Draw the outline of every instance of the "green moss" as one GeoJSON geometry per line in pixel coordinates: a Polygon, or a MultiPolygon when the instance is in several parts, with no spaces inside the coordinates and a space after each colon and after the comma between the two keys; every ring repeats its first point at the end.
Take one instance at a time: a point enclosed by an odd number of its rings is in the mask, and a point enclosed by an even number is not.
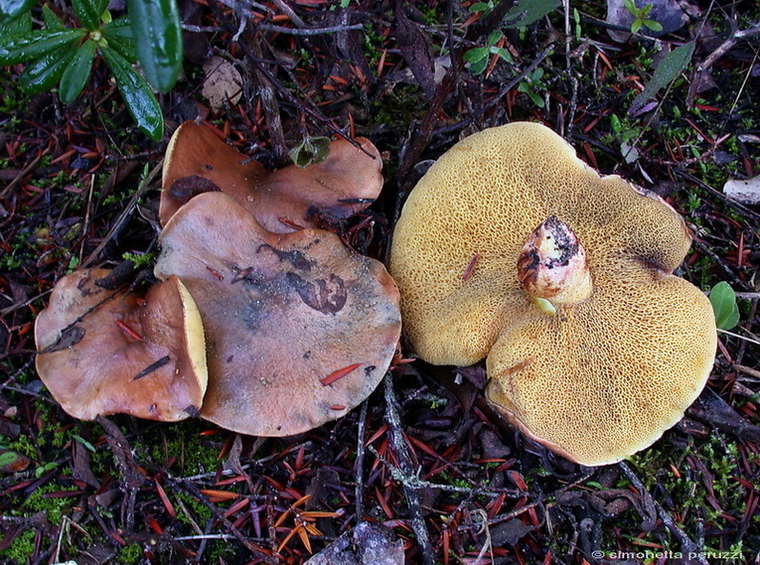
{"type": "Polygon", "coordinates": [[[236,550],[236,546],[223,540],[212,540],[209,544],[207,552],[209,563],[223,563],[232,561],[232,558],[235,554],[236,550]]]}
{"type": "Polygon", "coordinates": [[[208,506],[199,500],[182,491],[175,491],[176,496],[184,505],[188,512],[192,516],[188,517],[185,512],[179,511],[177,513],[177,521],[190,525],[190,517],[197,522],[195,523],[201,523],[207,521],[212,518],[212,513],[208,506]]]}
{"type": "Polygon", "coordinates": [[[54,492],[75,492],[79,490],[78,487],[67,487],[51,482],[36,489],[16,508],[10,511],[11,515],[19,516],[21,515],[28,516],[40,512],[45,512],[48,522],[55,524],[60,524],[64,515],[70,513],[71,508],[76,505],[79,497],[50,497],[46,498],[45,495],[54,492]]]}
{"type": "Polygon", "coordinates": [[[375,67],[379,62],[383,52],[383,45],[385,38],[374,29],[371,25],[368,24],[364,26],[364,54],[367,59],[370,66],[375,67]]]}
{"type": "Polygon", "coordinates": [[[122,259],[128,260],[132,262],[136,269],[140,269],[149,266],[154,260],[156,256],[156,252],[140,253],[126,252],[122,254],[122,259]]]}
{"type": "MultiPolygon", "coordinates": [[[[667,510],[676,513],[685,529],[692,531],[697,527],[697,520],[706,519],[705,527],[718,530],[730,527],[740,517],[745,505],[746,492],[744,487],[731,477],[742,476],[739,450],[737,444],[726,442],[719,434],[708,437],[705,443],[697,446],[690,445],[680,453],[664,443],[643,451],[629,458],[628,463],[650,492],[667,492],[669,501],[677,501],[677,508],[669,508],[663,503],[667,510]],[[696,464],[690,464],[687,458],[700,461],[706,473],[696,464]],[[672,465],[678,472],[670,471],[672,465]],[[715,508],[715,502],[721,509],[715,508]]],[[[619,486],[627,486],[625,479],[619,486]]]]}
{"type": "Polygon", "coordinates": [[[198,423],[185,422],[181,425],[158,426],[156,435],[146,436],[143,440],[143,449],[149,454],[147,458],[157,464],[161,464],[175,457],[176,461],[170,470],[184,476],[213,472],[221,465],[219,458],[221,446],[207,437],[199,434],[208,427],[198,423]]]}
{"type": "Polygon", "coordinates": [[[31,459],[36,458],[37,454],[36,447],[30,438],[22,434],[18,438],[11,440],[0,435],[0,445],[2,445],[6,448],[18,453],[22,454],[31,459]]]}
{"type": "Polygon", "coordinates": [[[139,563],[143,559],[144,555],[142,547],[136,543],[132,543],[122,548],[119,552],[117,558],[119,563],[125,565],[131,565],[139,563]]]}
{"type": "Polygon", "coordinates": [[[34,264],[36,258],[27,240],[28,236],[21,230],[14,235],[10,243],[10,252],[0,254],[0,272],[5,271],[12,271],[19,270],[25,265],[30,263],[34,264]]]}
{"type": "Polygon", "coordinates": [[[6,549],[0,551],[0,558],[2,562],[8,565],[22,564],[27,563],[28,559],[34,552],[34,547],[35,531],[30,529],[23,532],[16,536],[10,546],[6,549]]]}

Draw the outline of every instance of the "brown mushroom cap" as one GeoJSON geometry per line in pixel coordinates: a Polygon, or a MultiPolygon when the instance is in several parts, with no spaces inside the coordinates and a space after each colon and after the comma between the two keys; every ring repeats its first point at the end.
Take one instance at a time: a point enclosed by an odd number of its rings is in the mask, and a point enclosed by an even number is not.
{"type": "Polygon", "coordinates": [[[121,289],[113,291],[97,286],[96,282],[111,272],[105,269],[83,269],[62,278],[54,287],[48,307],[39,314],[34,328],[37,347],[36,367],[42,381],[68,414],[88,421],[99,415],[122,413],[153,420],[178,421],[198,412],[206,389],[207,377],[203,329],[199,313],[189,293],[175,276],[154,287],[144,296],[121,289]]]}
{"type": "Polygon", "coordinates": [[[316,213],[341,218],[346,218],[365,208],[376,199],[382,187],[382,162],[378,151],[368,139],[356,138],[362,149],[356,147],[343,138],[332,142],[326,159],[303,168],[290,165],[276,171],[268,171],[260,164],[250,159],[222,141],[208,128],[189,121],[182,124],[175,132],[167,149],[163,174],[159,215],[162,225],[166,225],[170,217],[190,198],[198,193],[219,190],[231,196],[252,214],[269,231],[283,234],[294,230],[287,222],[303,227],[314,227],[313,218],[316,213]]]}
{"type": "Polygon", "coordinates": [[[716,331],[710,303],[697,288],[671,274],[684,257],[692,241],[679,214],[661,200],[640,192],[618,176],[601,177],[581,162],[567,143],[549,129],[537,124],[517,123],[483,131],[465,139],[440,158],[412,191],[394,233],[390,270],[401,290],[405,331],[419,355],[430,363],[469,365],[487,356],[488,396],[523,431],[573,460],[590,466],[615,462],[651,444],[678,419],[703,388],[715,357],[716,331]],[[535,230],[553,216],[570,228],[585,250],[592,289],[576,301],[554,304],[555,314],[546,313],[522,284],[517,261],[535,230]]]}
{"type": "Polygon", "coordinates": [[[200,416],[228,429],[250,435],[279,436],[298,434],[344,415],[372,392],[388,368],[400,334],[398,290],[382,264],[348,250],[334,233],[310,228],[289,234],[275,234],[264,230],[248,212],[225,194],[213,192],[194,197],[174,215],[160,236],[161,252],[154,272],[160,279],[175,275],[182,279],[196,300],[205,324],[208,345],[209,387],[200,416]]]}

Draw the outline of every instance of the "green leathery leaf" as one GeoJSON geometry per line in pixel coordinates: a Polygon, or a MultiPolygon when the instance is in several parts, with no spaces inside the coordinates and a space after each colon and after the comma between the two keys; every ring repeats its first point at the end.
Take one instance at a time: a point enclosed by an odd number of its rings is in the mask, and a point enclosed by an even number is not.
{"type": "Polygon", "coordinates": [[[102,33],[109,47],[111,47],[131,63],[137,63],[137,56],[136,47],[130,23],[128,17],[122,17],[106,25],[101,28],[102,33]]]}
{"type": "Polygon", "coordinates": [[[126,0],[135,39],[139,64],[147,80],[160,92],[166,92],[174,86],[180,71],[183,57],[183,37],[176,0],[126,0]]]}
{"type": "Polygon", "coordinates": [[[137,55],[135,42],[133,40],[117,35],[109,35],[107,36],[103,35],[109,47],[113,48],[117,52],[129,62],[132,64],[137,64],[137,55]]]}
{"type": "Polygon", "coordinates": [[[83,89],[89,77],[95,52],[96,42],[91,39],[89,39],[79,48],[62,75],[59,90],[59,96],[62,102],[69,104],[78,96],[83,89]]]}
{"type": "Polygon", "coordinates": [[[37,0],[0,0],[0,25],[4,25],[17,19],[26,13],[28,13],[37,2],[37,0]]]}
{"type": "Polygon", "coordinates": [[[659,32],[663,30],[663,26],[658,21],[649,19],[645,19],[643,22],[645,26],[654,32],[659,32]]]}
{"type": "Polygon", "coordinates": [[[0,40],[0,66],[6,66],[36,59],[53,52],[68,44],[78,41],[85,35],[86,29],[68,29],[59,31],[41,30],[32,31],[21,35],[15,35],[0,40]]]}
{"type": "Polygon", "coordinates": [[[651,78],[645,86],[644,90],[635,98],[629,110],[629,113],[635,113],[644,106],[647,101],[655,96],[659,90],[669,85],[680,73],[686,69],[692,58],[695,48],[695,41],[691,41],[680,46],[669,53],[663,58],[655,70],[651,78]]]}
{"type": "Polygon", "coordinates": [[[67,29],[65,25],[58,15],[52,10],[48,4],[44,4],[42,8],[42,16],[46,29],[55,31],[67,29]]]}
{"type": "Polygon", "coordinates": [[[11,21],[0,23],[0,37],[9,37],[21,35],[30,32],[32,29],[32,19],[31,12],[28,11],[23,13],[17,18],[11,21]]]}
{"type": "Polygon", "coordinates": [[[489,61],[488,57],[483,57],[481,58],[469,63],[469,68],[470,72],[474,75],[478,75],[484,72],[487,66],[489,61]]]}
{"type": "Polygon", "coordinates": [[[67,65],[71,60],[76,52],[76,45],[72,44],[66,49],[62,51],[49,54],[27,65],[24,70],[19,79],[20,86],[27,92],[32,94],[36,94],[50,90],[60,79],[67,65]]]}
{"type": "Polygon", "coordinates": [[[105,10],[107,5],[107,1],[101,0],[72,0],[72,4],[74,11],[78,19],[88,30],[93,31],[98,29],[101,16],[105,10]]]}
{"type": "Polygon", "coordinates": [[[143,130],[148,136],[157,141],[161,139],[163,135],[164,121],[160,106],[150,87],[143,77],[132,67],[126,59],[113,49],[107,46],[100,46],[100,50],[104,57],[108,66],[116,81],[117,86],[125,102],[126,106],[139,128],[143,130]]]}
{"type": "Polygon", "coordinates": [[[714,286],[711,290],[709,298],[712,305],[716,321],[716,326],[720,329],[729,330],[738,324],[739,318],[739,312],[735,292],[727,282],[721,281],[714,286]]]}
{"type": "Polygon", "coordinates": [[[488,57],[490,50],[488,47],[477,47],[468,50],[463,54],[462,58],[464,62],[470,63],[474,63],[479,61],[484,58],[488,57]]]}
{"type": "Polygon", "coordinates": [[[134,40],[134,34],[131,25],[131,21],[128,15],[124,15],[102,26],[101,30],[104,35],[118,35],[122,37],[134,40]]]}

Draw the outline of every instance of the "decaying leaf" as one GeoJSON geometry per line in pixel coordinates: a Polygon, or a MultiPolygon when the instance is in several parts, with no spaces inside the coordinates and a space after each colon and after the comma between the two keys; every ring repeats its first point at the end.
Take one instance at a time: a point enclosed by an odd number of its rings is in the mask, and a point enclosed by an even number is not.
{"type": "Polygon", "coordinates": [[[634,100],[629,110],[629,114],[636,114],[645,104],[650,99],[655,96],[658,91],[667,86],[680,75],[679,74],[686,69],[690,62],[695,48],[695,42],[691,41],[676,48],[665,56],[657,67],[644,89],[634,100]]]}
{"type": "Polygon", "coordinates": [[[334,542],[326,548],[308,560],[304,565],[363,565],[367,564],[380,565],[402,565],[405,561],[402,541],[395,538],[390,530],[381,525],[362,522],[351,531],[343,534],[334,542]]]}
{"type": "Polygon", "coordinates": [[[208,101],[213,110],[218,110],[224,108],[225,104],[236,104],[239,100],[242,94],[242,78],[235,66],[225,59],[215,56],[202,65],[206,76],[201,93],[208,101]]]}

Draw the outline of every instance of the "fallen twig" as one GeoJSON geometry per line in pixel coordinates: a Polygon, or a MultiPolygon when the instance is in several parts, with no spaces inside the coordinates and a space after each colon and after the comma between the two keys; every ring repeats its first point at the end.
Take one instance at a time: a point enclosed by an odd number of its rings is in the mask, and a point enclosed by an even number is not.
{"type": "Polygon", "coordinates": [[[365,432],[367,413],[367,401],[365,400],[361,406],[357,430],[357,452],[354,465],[355,485],[355,502],[356,524],[363,522],[363,470],[365,447],[365,432]]]}
{"type": "Polygon", "coordinates": [[[98,258],[105,247],[111,240],[115,238],[124,227],[129,219],[133,214],[139,200],[150,187],[153,180],[163,168],[163,159],[161,159],[142,181],[137,190],[123,210],[110,230],[93,252],[81,263],[81,267],[86,267],[93,261],[98,258]]]}
{"type": "Polygon", "coordinates": [[[384,379],[384,396],[386,404],[386,418],[390,431],[390,444],[399,462],[399,476],[395,477],[401,483],[411,516],[411,525],[422,552],[422,565],[434,565],[435,558],[428,531],[424,519],[417,489],[410,481],[414,475],[411,468],[410,457],[407,445],[403,437],[396,399],[391,374],[387,373],[384,379]]]}
{"type": "Polygon", "coordinates": [[[653,505],[662,521],[670,530],[680,542],[682,549],[685,554],[689,555],[692,562],[708,565],[708,561],[703,556],[703,551],[700,545],[691,540],[685,532],[676,525],[671,515],[651,495],[644,485],[636,475],[624,462],[619,462],[619,467],[645,500],[653,505]]]}

